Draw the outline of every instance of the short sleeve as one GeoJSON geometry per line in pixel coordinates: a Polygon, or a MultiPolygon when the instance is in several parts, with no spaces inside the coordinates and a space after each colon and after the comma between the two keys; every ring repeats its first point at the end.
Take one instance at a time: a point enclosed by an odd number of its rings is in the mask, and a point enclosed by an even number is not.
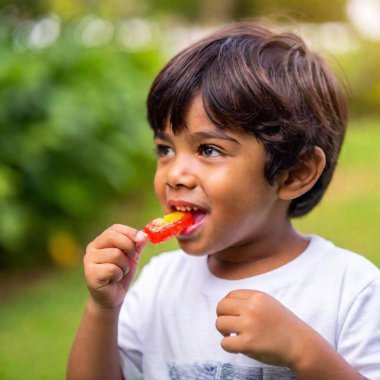
{"type": "Polygon", "coordinates": [[[380,279],[377,279],[364,288],[355,299],[348,313],[338,340],[338,352],[358,371],[364,376],[371,380],[380,380],[380,279]]]}

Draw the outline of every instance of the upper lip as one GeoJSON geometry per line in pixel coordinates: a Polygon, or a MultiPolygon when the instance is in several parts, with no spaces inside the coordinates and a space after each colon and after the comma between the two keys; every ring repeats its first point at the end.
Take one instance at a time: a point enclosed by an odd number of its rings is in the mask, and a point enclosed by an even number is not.
{"type": "Polygon", "coordinates": [[[185,207],[196,208],[204,212],[205,212],[209,211],[204,207],[198,204],[187,201],[181,200],[176,200],[172,199],[167,201],[167,203],[171,211],[172,211],[178,207],[185,207]]]}

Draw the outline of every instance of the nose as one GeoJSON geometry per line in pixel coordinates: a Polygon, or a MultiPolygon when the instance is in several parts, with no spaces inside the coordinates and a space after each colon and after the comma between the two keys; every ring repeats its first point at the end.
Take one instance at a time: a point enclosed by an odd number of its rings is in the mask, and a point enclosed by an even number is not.
{"type": "Polygon", "coordinates": [[[174,189],[177,188],[185,188],[192,189],[197,186],[197,178],[194,170],[194,166],[190,160],[183,156],[177,155],[173,160],[170,165],[167,169],[165,177],[165,184],[169,187],[174,189]]]}

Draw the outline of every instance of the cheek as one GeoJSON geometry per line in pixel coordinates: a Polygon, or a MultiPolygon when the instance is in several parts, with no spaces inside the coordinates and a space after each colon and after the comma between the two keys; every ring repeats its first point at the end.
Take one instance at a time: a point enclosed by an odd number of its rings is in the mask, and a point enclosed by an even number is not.
{"type": "Polygon", "coordinates": [[[165,189],[165,185],[162,173],[162,170],[159,170],[157,167],[156,172],[154,178],[154,188],[156,196],[161,200],[163,197],[165,189]]]}
{"type": "Polygon", "coordinates": [[[215,207],[232,219],[242,217],[244,218],[253,213],[258,216],[264,208],[272,202],[275,196],[273,187],[269,185],[263,176],[246,168],[246,170],[232,170],[227,172],[222,175],[216,174],[210,177],[209,188],[210,197],[215,207]]]}

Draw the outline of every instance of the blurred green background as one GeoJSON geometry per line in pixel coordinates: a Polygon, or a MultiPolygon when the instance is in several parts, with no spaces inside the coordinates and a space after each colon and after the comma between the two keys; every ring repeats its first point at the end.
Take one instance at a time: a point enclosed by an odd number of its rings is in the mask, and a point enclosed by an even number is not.
{"type": "MultiPolygon", "coordinates": [[[[81,260],[86,244],[111,223],[125,223],[141,228],[145,222],[161,213],[152,191],[154,164],[152,137],[145,118],[145,100],[151,81],[168,58],[194,40],[231,21],[254,17],[268,17],[276,23],[301,34],[315,50],[320,51],[349,85],[351,119],[346,141],[333,182],[322,203],[309,216],[294,222],[302,232],[320,234],[347,248],[359,252],[380,267],[379,239],[380,213],[380,69],[380,0],[326,0],[317,1],[295,0],[196,0],[190,1],[168,0],[115,0],[101,1],[79,0],[20,0],[11,2],[0,1],[0,343],[0,379],[63,379],[69,349],[82,313],[86,295],[81,266],[81,260]]],[[[175,240],[160,246],[147,246],[141,266],[158,252],[176,247],[175,240]]]]}

